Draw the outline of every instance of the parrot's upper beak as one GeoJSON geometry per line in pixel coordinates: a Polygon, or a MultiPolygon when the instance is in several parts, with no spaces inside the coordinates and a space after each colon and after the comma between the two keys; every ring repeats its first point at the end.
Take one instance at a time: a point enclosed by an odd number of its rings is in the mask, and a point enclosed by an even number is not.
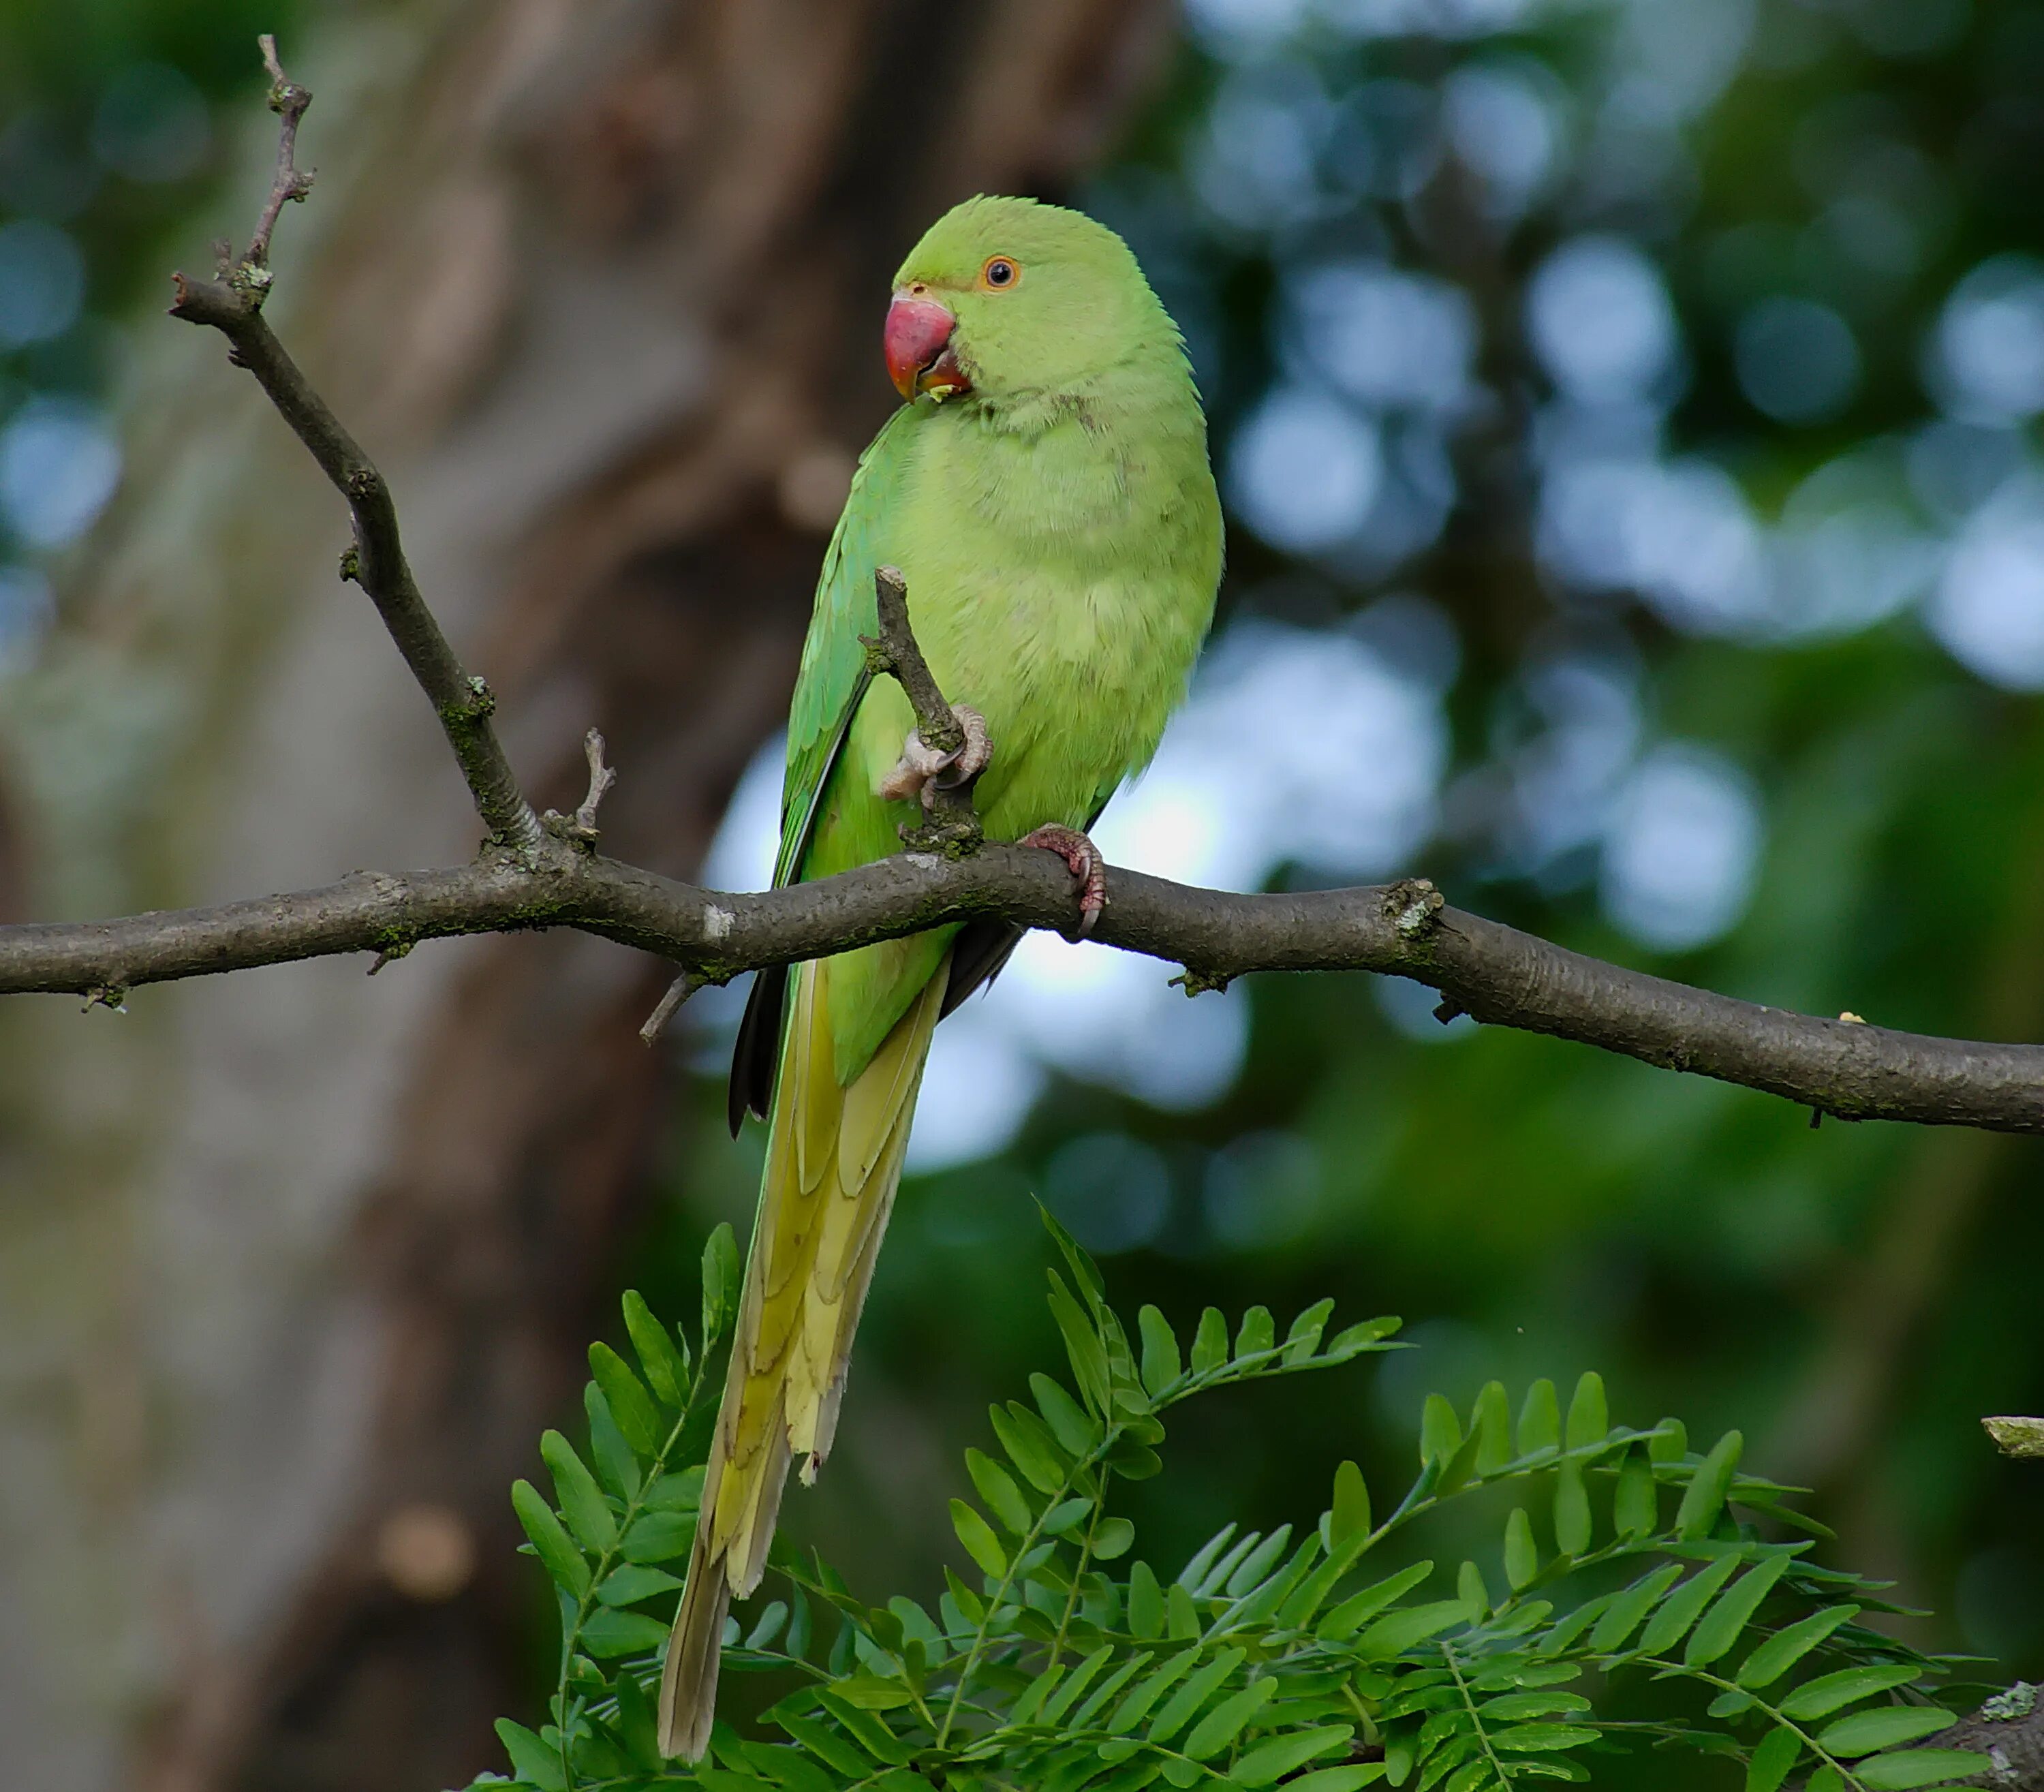
{"type": "Polygon", "coordinates": [[[924,392],[941,397],[970,390],[970,383],[959,367],[948,344],[956,321],[953,313],[940,304],[905,290],[895,294],[886,314],[883,338],[886,359],[892,381],[905,399],[924,392]]]}

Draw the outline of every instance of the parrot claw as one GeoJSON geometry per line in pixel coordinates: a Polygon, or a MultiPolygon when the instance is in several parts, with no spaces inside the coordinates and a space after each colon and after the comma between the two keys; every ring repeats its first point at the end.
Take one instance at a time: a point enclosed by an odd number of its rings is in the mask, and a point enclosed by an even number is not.
{"type": "Polygon", "coordinates": [[[925,744],[917,729],[909,729],[896,765],[879,786],[878,794],[887,802],[920,797],[927,807],[932,789],[953,790],[970,783],[990,762],[993,748],[988,725],[979,712],[965,705],[952,705],[950,709],[964,736],[959,748],[947,754],[925,744]]]}
{"type": "Polygon", "coordinates": [[[1038,828],[1017,841],[1018,845],[1037,848],[1055,852],[1062,859],[1074,878],[1081,879],[1079,894],[1080,921],[1076,936],[1083,939],[1090,933],[1106,901],[1104,861],[1097,847],[1085,833],[1061,825],[1052,825],[1038,828]]]}

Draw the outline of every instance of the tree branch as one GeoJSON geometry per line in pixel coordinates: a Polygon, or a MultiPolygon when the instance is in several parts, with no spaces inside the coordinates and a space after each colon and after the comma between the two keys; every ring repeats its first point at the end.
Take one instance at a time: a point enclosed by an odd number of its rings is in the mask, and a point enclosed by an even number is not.
{"type": "MultiPolygon", "coordinates": [[[[1600,962],[1452,907],[1424,881],[1331,891],[1247,895],[1194,888],[1110,868],[1112,898],[1097,928],[1101,942],[1185,965],[1193,987],[1216,987],[1248,971],[1361,970],[1403,976],[1429,986],[1479,1021],[1544,1033],[1775,1094],[1846,1119],[1885,1119],[2044,1133],[2044,1047],[1950,1040],[1761,1006],[1600,962]]],[[[705,891],[548,837],[532,869],[494,855],[463,867],[395,875],[359,874],[323,889],[119,920],[0,927],[0,993],[67,992],[105,1001],[143,984],[345,952],[399,955],[424,938],[556,926],[574,928],[659,954],[701,982],[722,982],[745,970],[828,955],[953,921],[987,917],[1056,931],[1070,922],[1070,875],[1049,854],[993,843],[964,860],[919,853],[899,856],[816,882],[749,895],[705,891]]]]}
{"type": "Polygon", "coordinates": [[[529,865],[536,863],[543,830],[520,789],[490,721],[496,701],[483,679],[467,673],[427,606],[403,552],[394,503],[382,475],[316,392],[260,314],[272,279],[267,263],[270,233],[286,201],[304,198],[310,179],[294,168],[296,127],[313,96],[284,77],[271,40],[264,39],[265,60],[273,77],[271,103],[282,117],[278,171],[248,253],[206,282],[175,274],[171,316],[221,330],[231,344],[230,361],[249,370],[350,507],[355,544],[342,559],[342,573],[369,594],[409,670],[433,705],[490,838],[529,865]]]}
{"type": "Polygon", "coordinates": [[[2004,1455],[2012,1457],[2044,1459],[2044,1419],[2030,1417],[2006,1416],[1984,1417],[1981,1422],[1992,1440],[2004,1455]]]}
{"type": "MultiPolygon", "coordinates": [[[[467,867],[399,875],[358,874],[327,888],[113,921],[0,927],[0,993],[66,992],[112,1004],[141,984],[360,951],[386,964],[427,938],[565,925],[659,953],[682,971],[647,1030],[652,1035],[691,990],[750,969],[810,959],[973,917],[1061,930],[1070,917],[1070,875],[1047,853],[999,844],[961,852],[979,836],[967,791],[939,789],[931,827],[916,837],[941,852],[913,852],[817,882],[749,896],[710,893],[602,857],[595,852],[597,805],[613,778],[591,731],[589,793],[574,816],[541,823],[520,790],[489,721],[494,700],[456,660],[405,563],[394,502],[382,478],[294,363],[262,318],[270,233],[283,206],[307,190],[294,160],[296,128],[312,96],[286,78],[265,39],[272,103],[282,121],[276,175],[248,254],[203,283],[179,277],[175,315],[220,329],[350,506],[357,540],[343,567],[371,596],[415,678],[432,701],[497,850],[467,867]]],[[[1097,929],[1101,942],[1182,964],[1188,992],[1216,988],[1251,970],[1362,970],[1407,977],[1437,989],[1448,1009],[1784,1096],[1819,1113],[2044,1132],[2044,1047],[1946,1040],[1754,1006],[1591,959],[1445,905],[1430,883],[1292,894],[1233,895],[1112,870],[1113,901],[1097,929]]],[[[873,671],[902,681],[926,745],[955,751],[961,731],[915,644],[900,574],[883,567],[875,580],[880,637],[867,643],[873,671]]]]}
{"type": "Polygon", "coordinates": [[[1996,1789],[1996,1792],[2044,1792],[2044,1701],[2037,1686],[2019,1681],[2007,1690],[1988,1700],[1977,1713],[1911,1746],[1924,1748],[1972,1750],[1987,1755],[1990,1765],[1982,1772],[1956,1782],[1961,1785],[1996,1789]]]}

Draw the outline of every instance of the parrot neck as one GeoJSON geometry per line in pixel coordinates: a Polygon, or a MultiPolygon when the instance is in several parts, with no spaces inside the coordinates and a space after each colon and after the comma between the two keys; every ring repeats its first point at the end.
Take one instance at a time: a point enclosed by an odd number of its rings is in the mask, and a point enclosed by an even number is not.
{"type": "Polygon", "coordinates": [[[1179,413],[1189,405],[1197,415],[1201,410],[1189,366],[1174,331],[1170,341],[1144,344],[1097,371],[1048,387],[979,390],[962,402],[955,399],[943,409],[962,418],[970,414],[986,428],[1033,438],[1074,420],[1089,431],[1109,433],[1127,419],[1163,412],[1179,413]]]}

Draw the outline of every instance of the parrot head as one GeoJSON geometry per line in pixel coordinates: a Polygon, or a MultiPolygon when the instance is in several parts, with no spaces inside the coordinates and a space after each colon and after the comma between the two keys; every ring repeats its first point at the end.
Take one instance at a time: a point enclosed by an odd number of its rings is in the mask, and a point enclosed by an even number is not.
{"type": "Polygon", "coordinates": [[[897,272],[883,333],[889,376],[906,399],[973,392],[986,398],[1055,391],[1084,383],[1151,343],[1179,349],[1178,333],[1120,236],[1083,214],[1026,198],[979,196],[959,205],[932,225],[897,272]]]}

